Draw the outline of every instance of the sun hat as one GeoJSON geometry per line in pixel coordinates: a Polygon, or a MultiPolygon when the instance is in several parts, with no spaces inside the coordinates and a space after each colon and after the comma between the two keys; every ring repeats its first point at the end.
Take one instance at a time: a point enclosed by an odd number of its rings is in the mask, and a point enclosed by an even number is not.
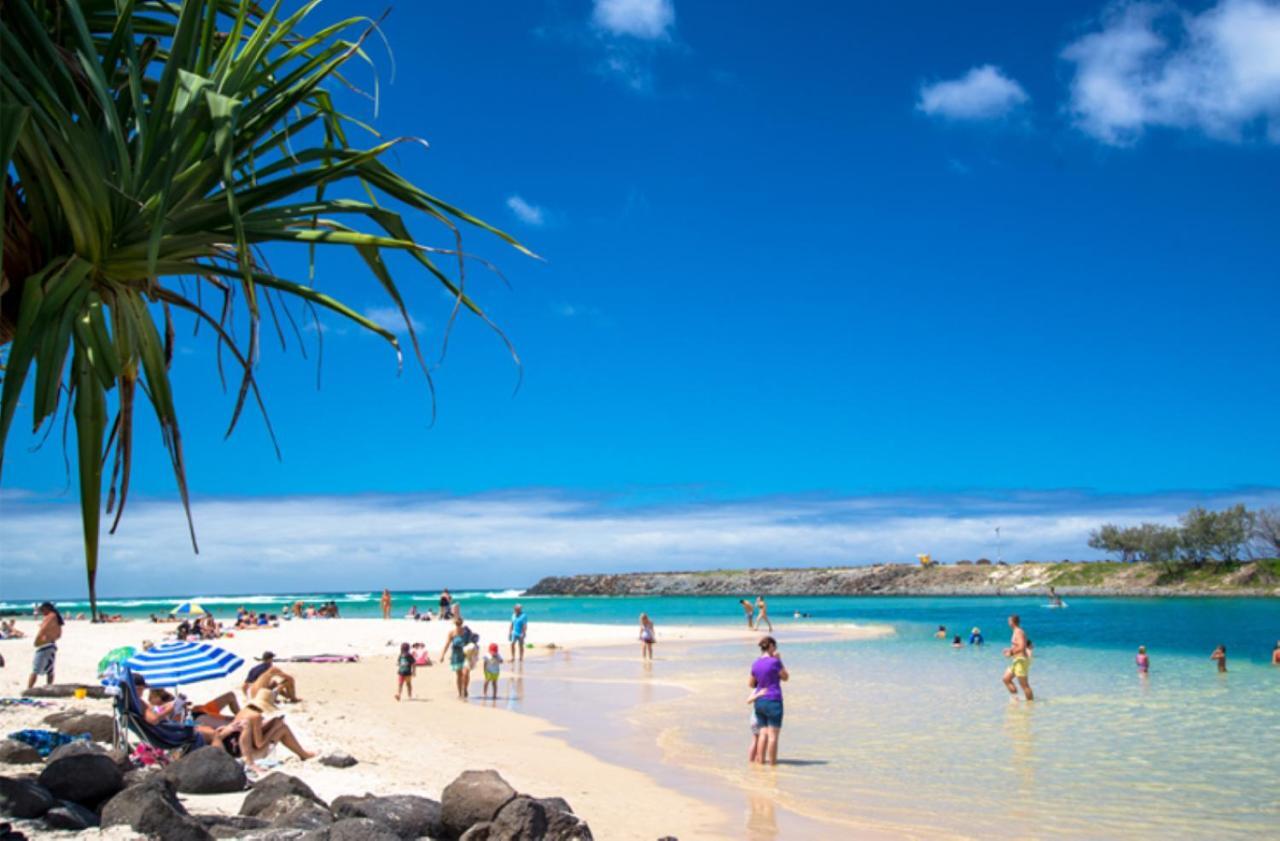
{"type": "Polygon", "coordinates": [[[249,702],[264,713],[271,713],[278,712],[279,709],[274,702],[272,690],[264,688],[259,690],[249,702]]]}

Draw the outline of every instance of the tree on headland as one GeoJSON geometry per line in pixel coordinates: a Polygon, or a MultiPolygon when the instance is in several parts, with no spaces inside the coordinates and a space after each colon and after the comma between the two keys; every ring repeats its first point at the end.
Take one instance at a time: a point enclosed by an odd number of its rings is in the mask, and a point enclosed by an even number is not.
{"type": "Polygon", "coordinates": [[[1253,512],[1251,539],[1257,546],[1259,552],[1275,557],[1280,557],[1280,507],[1271,507],[1253,512]]]}
{"type": "Polygon", "coordinates": [[[1103,525],[1090,534],[1088,545],[1092,548],[1120,555],[1124,562],[1137,561],[1156,563],[1172,569],[1177,561],[1198,565],[1213,561],[1231,563],[1240,560],[1251,540],[1263,545],[1265,551],[1280,552],[1280,509],[1260,512],[1250,511],[1242,503],[1220,511],[1213,511],[1197,506],[1180,516],[1178,526],[1144,523],[1134,526],[1103,525]]]}
{"type": "Polygon", "coordinates": [[[377,28],[368,18],[349,18],[308,33],[303,28],[317,1],[286,14],[245,0],[5,0],[0,3],[0,155],[5,179],[0,214],[0,346],[8,345],[0,401],[0,463],[21,398],[32,406],[32,429],[55,426],[59,411],[74,427],[89,596],[94,617],[101,514],[115,514],[110,529],[117,528],[128,498],[139,396],[149,404],[159,424],[196,549],[177,408],[168,373],[177,342],[174,315],[184,315],[216,337],[220,371],[224,352],[235,364],[240,380],[226,433],[232,432],[249,398],[266,414],[255,376],[264,310],[283,346],[286,326],[302,341],[289,304],[335,313],[385,340],[402,360],[396,334],[302,279],[277,276],[268,265],[263,246],[306,249],[313,272],[317,249],[340,248],[355,252],[366,264],[371,287],[386,295],[402,316],[413,353],[431,385],[418,337],[385,255],[400,251],[453,298],[453,314],[463,308],[493,326],[466,290],[461,228],[475,226],[528,253],[517,241],[429,193],[391,168],[387,153],[416,138],[379,139],[356,146],[349,134],[372,130],[338,108],[330,87],[355,88],[345,71],[352,59],[368,62],[363,43],[377,28]],[[428,245],[411,234],[403,211],[426,218],[444,235],[444,247],[428,245]]]}

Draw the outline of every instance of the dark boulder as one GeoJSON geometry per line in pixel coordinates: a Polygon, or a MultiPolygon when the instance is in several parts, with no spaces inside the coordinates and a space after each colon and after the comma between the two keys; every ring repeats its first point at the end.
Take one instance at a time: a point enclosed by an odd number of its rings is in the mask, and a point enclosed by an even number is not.
{"type": "Polygon", "coordinates": [[[155,782],[156,780],[163,779],[164,773],[164,768],[158,765],[151,765],[137,768],[127,772],[123,775],[123,779],[125,788],[129,788],[135,786],[155,782]]]}
{"type": "Polygon", "coordinates": [[[441,804],[428,798],[415,795],[394,795],[382,797],[367,795],[363,797],[344,796],[333,800],[332,809],[335,817],[342,818],[358,817],[371,819],[388,828],[400,838],[409,841],[425,836],[437,836],[442,833],[441,814],[441,804]]]}
{"type": "Polygon", "coordinates": [[[307,829],[305,830],[327,828],[334,820],[332,813],[325,807],[306,797],[295,794],[285,794],[275,800],[259,812],[256,816],[271,823],[272,828],[307,829]]]}
{"type": "Polygon", "coordinates": [[[247,833],[239,837],[245,841],[328,841],[328,829],[322,829],[269,828],[247,833]]]}
{"type": "Polygon", "coordinates": [[[99,825],[99,819],[96,813],[78,804],[68,801],[62,801],[44,814],[44,822],[51,829],[69,830],[78,831],[92,828],[99,825]]]}
{"type": "Polygon", "coordinates": [[[327,806],[306,783],[296,777],[279,772],[273,772],[255,783],[241,806],[240,814],[246,816],[257,816],[264,809],[285,795],[296,795],[312,801],[321,806],[327,806]]]}
{"type": "Polygon", "coordinates": [[[124,750],[110,749],[91,741],[78,740],[60,746],[52,751],[47,759],[48,764],[69,756],[94,755],[107,756],[123,774],[133,770],[133,765],[128,755],[124,750]]]}
{"type": "Polygon", "coordinates": [[[476,824],[492,821],[501,809],[516,796],[516,791],[494,770],[478,771],[470,770],[464,772],[443,790],[441,802],[442,829],[447,837],[457,838],[476,824]]]}
{"type": "Polygon", "coordinates": [[[324,756],[318,760],[320,764],[330,767],[339,768],[349,768],[355,766],[359,762],[354,758],[347,754],[339,752],[324,756]]]}
{"type": "Polygon", "coordinates": [[[0,841],[27,841],[27,836],[22,832],[13,828],[12,824],[7,822],[0,822],[0,841]]]}
{"type": "Polygon", "coordinates": [[[572,813],[574,811],[569,803],[563,797],[545,797],[543,798],[534,798],[539,803],[550,813],[555,811],[572,813]]]}
{"type": "Polygon", "coordinates": [[[51,759],[39,776],[39,783],[47,789],[58,799],[68,800],[93,808],[114,795],[123,788],[123,775],[111,757],[100,753],[80,753],[51,759]]]}
{"type": "Polygon", "coordinates": [[[69,735],[88,734],[94,742],[113,743],[115,731],[114,719],[111,715],[75,712],[69,715],[65,713],[56,714],[46,717],[45,722],[53,727],[59,732],[69,735]]]}
{"type": "Polygon", "coordinates": [[[242,765],[222,748],[210,745],[189,752],[165,769],[164,776],[178,792],[186,794],[213,794],[239,792],[246,788],[247,778],[242,765]]]}
{"type": "Polygon", "coordinates": [[[540,841],[546,834],[548,823],[547,811],[540,802],[526,796],[519,796],[504,805],[492,822],[491,835],[509,841],[540,841]]]}
{"type": "Polygon", "coordinates": [[[239,838],[253,831],[269,828],[269,822],[258,818],[236,815],[232,816],[224,815],[196,816],[196,818],[214,838],[223,839],[239,838]]]}
{"type": "Polygon", "coordinates": [[[571,812],[555,810],[547,810],[548,823],[544,841],[593,841],[593,836],[588,824],[571,812]]]}
{"type": "Polygon", "coordinates": [[[169,784],[160,777],[144,784],[125,789],[106,803],[101,812],[101,826],[127,825],[137,832],[164,841],[210,841],[213,837],[201,823],[190,816],[177,798],[169,784]]]}
{"type": "Polygon", "coordinates": [[[0,764],[24,764],[41,762],[42,758],[37,750],[29,745],[12,739],[2,739],[0,743],[0,764]]]}
{"type": "Polygon", "coordinates": [[[19,779],[0,777],[0,815],[23,819],[39,818],[57,803],[55,798],[47,789],[30,779],[19,779]]]}
{"type": "Polygon", "coordinates": [[[382,823],[369,818],[345,818],[334,823],[328,830],[327,841],[399,841],[402,837],[382,823]]]}

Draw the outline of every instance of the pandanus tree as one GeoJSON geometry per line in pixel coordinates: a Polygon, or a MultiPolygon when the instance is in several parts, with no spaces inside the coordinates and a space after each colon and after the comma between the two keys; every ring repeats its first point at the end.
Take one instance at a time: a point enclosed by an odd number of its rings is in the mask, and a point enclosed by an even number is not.
{"type": "Polygon", "coordinates": [[[419,187],[388,164],[388,152],[412,138],[382,139],[335,104],[354,84],[344,70],[352,60],[368,61],[364,45],[377,22],[356,17],[306,30],[318,1],[265,8],[247,0],[0,0],[0,155],[4,176],[0,289],[0,344],[7,350],[0,393],[0,465],[21,401],[30,403],[33,430],[57,423],[59,413],[73,425],[89,597],[96,618],[96,578],[103,513],[116,529],[128,499],[136,413],[148,405],[157,419],[196,548],[177,407],[169,377],[179,314],[210,330],[239,372],[228,435],[250,399],[263,406],[255,376],[263,315],[288,318],[291,303],[312,315],[325,309],[384,339],[403,360],[396,334],[301,278],[273,274],[263,249],[300,248],[314,261],[325,248],[349,249],[363,259],[369,283],[399,308],[412,351],[430,383],[430,373],[386,255],[401,251],[422,276],[446,289],[460,309],[490,322],[466,291],[462,229],[476,227],[529,254],[517,241],[419,187]],[[445,241],[432,247],[411,235],[407,219],[423,216],[445,241]],[[351,136],[373,139],[358,146],[351,136]]]}

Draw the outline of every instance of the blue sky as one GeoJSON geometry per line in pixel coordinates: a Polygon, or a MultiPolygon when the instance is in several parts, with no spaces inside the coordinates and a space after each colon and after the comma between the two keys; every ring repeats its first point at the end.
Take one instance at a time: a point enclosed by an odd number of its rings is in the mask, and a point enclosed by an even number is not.
{"type": "MultiPolygon", "coordinates": [[[[198,528],[202,504],[263,503],[313,496],[455,500],[506,493],[681,506],[802,498],[885,499],[1075,490],[1059,499],[1064,517],[1084,499],[1210,498],[1279,484],[1275,234],[1280,219],[1280,4],[1251,0],[1154,5],[945,3],[732,5],[656,0],[507,3],[500,7],[399,2],[383,27],[395,60],[371,47],[381,77],[380,132],[426,137],[432,148],[402,147],[395,164],[421,184],[514,233],[547,260],[539,264],[474,233],[467,247],[501,265],[511,288],[477,270],[468,283],[520,352],[523,383],[502,342],[473,320],[459,323],[436,375],[439,421],[428,429],[424,379],[409,363],[400,377],[385,344],[326,320],[322,389],[316,391],[315,353],[267,351],[259,373],[285,459],[276,463],[259,419],[249,413],[229,442],[221,437],[233,400],[219,390],[205,340],[190,340],[174,365],[198,528]]],[[[38,453],[20,429],[7,445],[5,522],[70,509],[57,434],[38,453]]],[[[317,284],[371,314],[388,307],[360,263],[331,252],[317,270],[317,284]]],[[[141,427],[134,480],[138,503],[168,504],[174,488],[154,427],[141,427]]],[[[427,277],[396,264],[435,364],[449,304],[427,277]]],[[[300,256],[277,250],[270,259],[279,274],[306,276],[300,256]]],[[[322,7],[323,20],[363,11],[367,4],[333,0],[322,7]]],[[[553,573],[602,563],[586,554],[558,559],[553,573]]],[[[143,590],[156,573],[137,571],[114,584],[143,590]]],[[[373,119],[369,104],[348,96],[346,105],[373,119]]],[[[225,534],[201,528],[209,552],[225,534]]],[[[632,565],[663,566],[659,550],[632,565]]]]}

